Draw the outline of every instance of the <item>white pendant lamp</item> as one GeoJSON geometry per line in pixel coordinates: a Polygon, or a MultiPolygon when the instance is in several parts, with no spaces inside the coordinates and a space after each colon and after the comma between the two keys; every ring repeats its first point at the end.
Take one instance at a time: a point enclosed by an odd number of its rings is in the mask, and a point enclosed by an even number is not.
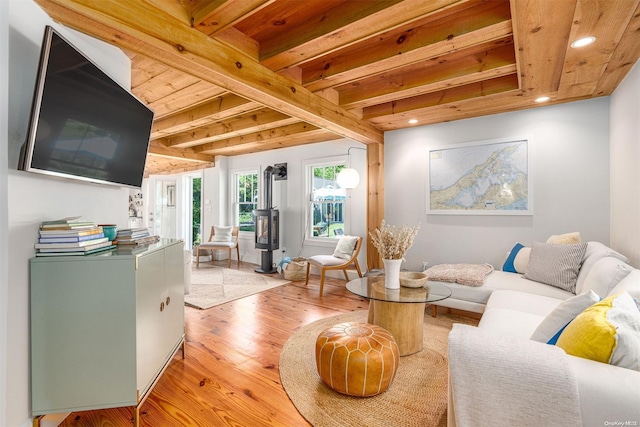
{"type": "Polygon", "coordinates": [[[347,189],[352,189],[356,187],[359,183],[360,178],[357,170],[349,167],[347,168],[343,168],[337,175],[336,179],[340,187],[347,189]]]}

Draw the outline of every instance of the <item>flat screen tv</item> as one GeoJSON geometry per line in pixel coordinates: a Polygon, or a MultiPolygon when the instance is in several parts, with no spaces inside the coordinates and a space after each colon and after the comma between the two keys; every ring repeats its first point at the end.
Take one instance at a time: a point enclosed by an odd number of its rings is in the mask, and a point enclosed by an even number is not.
{"type": "Polygon", "coordinates": [[[138,188],[142,185],[153,117],[153,112],[126,89],[121,86],[51,27],[47,26],[45,30],[27,138],[22,148],[19,169],[32,172],[99,183],[138,188]]]}

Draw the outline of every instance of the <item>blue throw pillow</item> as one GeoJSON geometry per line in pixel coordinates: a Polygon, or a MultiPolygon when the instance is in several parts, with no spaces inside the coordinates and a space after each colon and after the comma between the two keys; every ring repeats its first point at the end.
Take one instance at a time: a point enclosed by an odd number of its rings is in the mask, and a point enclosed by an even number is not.
{"type": "Polygon", "coordinates": [[[525,246],[517,242],[510,252],[506,260],[503,265],[502,270],[508,272],[518,273],[514,265],[514,263],[516,256],[521,249],[525,246]]]}

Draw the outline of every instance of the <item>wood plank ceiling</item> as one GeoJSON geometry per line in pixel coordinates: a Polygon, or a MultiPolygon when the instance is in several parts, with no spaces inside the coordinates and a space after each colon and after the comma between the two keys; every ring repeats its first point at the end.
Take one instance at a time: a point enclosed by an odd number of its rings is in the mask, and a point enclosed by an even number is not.
{"type": "Polygon", "coordinates": [[[35,0],[47,13],[59,22],[122,48],[130,56],[132,65],[132,92],[152,108],[155,116],[146,174],[179,173],[211,166],[217,155],[231,156],[342,138],[369,144],[383,144],[383,132],[412,126],[410,118],[422,125],[536,107],[535,98],[548,95],[552,104],[610,95],[640,56],[640,0],[172,0],[35,0]],[[581,49],[570,48],[570,42],[587,35],[596,36],[596,43],[581,49]]]}

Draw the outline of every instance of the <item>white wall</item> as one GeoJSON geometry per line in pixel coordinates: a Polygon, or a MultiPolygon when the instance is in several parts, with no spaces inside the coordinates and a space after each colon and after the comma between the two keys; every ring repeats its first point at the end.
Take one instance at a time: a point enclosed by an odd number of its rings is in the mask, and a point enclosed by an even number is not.
{"type": "Polygon", "coordinates": [[[611,246],[629,257],[631,262],[636,268],[640,267],[640,132],[640,62],[639,60],[612,95],[610,112],[611,130],[610,136],[611,152],[611,246]]]}
{"type": "Polygon", "coordinates": [[[579,231],[584,241],[597,240],[609,244],[609,98],[602,98],[584,101],[389,132],[385,134],[385,216],[388,224],[421,224],[421,229],[403,267],[412,270],[421,268],[423,260],[432,265],[442,263],[490,263],[497,268],[501,267],[506,252],[517,242],[528,245],[533,241],[544,241],[552,234],[579,231]],[[533,164],[530,176],[533,180],[534,204],[534,216],[426,215],[426,182],[428,171],[428,152],[430,148],[467,142],[524,136],[531,136],[533,164]]]}
{"type": "MultiPolygon", "coordinates": [[[[305,209],[307,205],[305,197],[305,163],[309,161],[322,161],[327,158],[340,156],[347,162],[347,151],[349,147],[364,148],[362,144],[349,140],[344,139],[316,144],[312,144],[260,153],[216,159],[216,167],[205,170],[203,182],[203,237],[207,238],[211,226],[231,223],[231,195],[228,190],[230,176],[234,171],[252,169],[258,170],[262,180],[264,168],[277,163],[287,163],[288,180],[277,181],[273,180],[273,207],[280,210],[280,249],[274,252],[273,259],[276,264],[282,259],[282,248],[286,249],[285,256],[293,257],[332,253],[336,242],[308,243],[303,244],[305,233],[305,209]]],[[[346,212],[352,224],[351,228],[344,230],[348,234],[366,236],[366,152],[362,150],[351,150],[351,166],[360,171],[361,183],[356,189],[347,190],[350,197],[346,212]]],[[[261,261],[260,249],[256,251],[253,232],[240,236],[241,260],[260,265],[261,261]]],[[[359,260],[362,267],[366,269],[366,249],[360,252],[359,260]]],[[[258,208],[265,207],[259,203],[258,208]]]]}
{"type": "MultiPolygon", "coordinates": [[[[1,253],[3,262],[8,267],[0,269],[8,274],[8,306],[6,311],[2,310],[7,319],[7,338],[10,345],[1,347],[7,351],[6,389],[11,391],[2,395],[4,410],[0,411],[0,425],[9,427],[30,425],[29,329],[29,301],[28,260],[35,255],[33,246],[37,238],[38,224],[43,220],[75,215],[80,215],[97,223],[113,223],[126,228],[128,221],[128,189],[98,185],[62,179],[57,179],[16,170],[20,147],[25,139],[41,44],[45,25],[52,25],[126,87],[130,84],[130,62],[126,55],[114,47],[90,38],[56,24],[31,0],[13,0],[8,3],[8,27],[9,60],[2,58],[2,65],[9,63],[8,106],[4,99],[0,107],[0,116],[8,118],[8,131],[0,135],[0,148],[8,154],[8,174],[0,169],[3,184],[7,177],[8,193],[3,199],[3,204],[8,203],[7,230],[0,228],[3,232],[3,245],[8,244],[9,254],[1,253]]],[[[8,39],[0,35],[3,41],[8,39]]]]}

